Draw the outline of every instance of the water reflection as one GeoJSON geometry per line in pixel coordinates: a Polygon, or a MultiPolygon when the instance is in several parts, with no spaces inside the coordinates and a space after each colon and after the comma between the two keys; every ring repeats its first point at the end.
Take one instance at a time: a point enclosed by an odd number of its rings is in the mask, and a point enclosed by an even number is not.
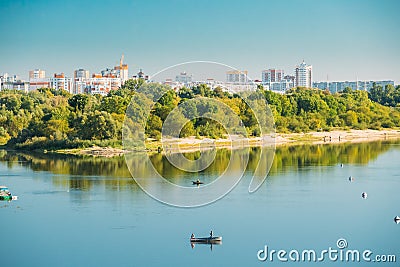
{"type": "Polygon", "coordinates": [[[195,245],[209,246],[211,251],[213,250],[213,244],[214,246],[216,245],[220,245],[223,243],[220,241],[216,241],[218,242],[204,243],[190,242],[191,248],[193,249],[197,246],[195,245]]]}
{"type": "MultiPolygon", "coordinates": [[[[23,166],[35,171],[43,171],[53,173],[51,182],[55,185],[72,190],[80,190],[89,191],[93,186],[104,185],[107,190],[116,191],[123,190],[139,190],[131,176],[123,156],[119,157],[107,158],[46,153],[47,154],[0,150],[0,162],[5,162],[8,169],[23,166]]],[[[377,142],[352,144],[322,145],[312,145],[277,147],[269,176],[275,176],[280,173],[313,165],[330,166],[344,164],[366,164],[388,150],[390,144],[399,143],[399,141],[381,141],[377,142]]],[[[245,162],[241,160],[242,150],[218,149],[214,162],[206,170],[196,173],[188,173],[178,169],[169,163],[165,156],[161,154],[154,154],[149,158],[159,173],[169,181],[173,183],[192,187],[192,181],[201,180],[206,184],[211,182],[226,169],[230,159],[233,158],[238,168],[245,162]]],[[[249,158],[246,171],[253,172],[257,166],[261,148],[250,148],[249,158]]],[[[200,152],[184,154],[189,159],[195,159],[200,152]]],[[[140,158],[136,167],[140,168],[140,158]]],[[[35,179],[41,179],[41,176],[35,176],[35,179]]],[[[260,162],[266,166],[268,162],[260,162]]],[[[142,177],[146,177],[145,172],[142,177]]]]}

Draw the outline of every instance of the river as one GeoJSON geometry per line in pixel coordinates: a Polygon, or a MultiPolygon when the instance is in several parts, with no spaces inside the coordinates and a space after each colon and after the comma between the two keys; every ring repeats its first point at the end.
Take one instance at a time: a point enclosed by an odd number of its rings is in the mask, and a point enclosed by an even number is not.
{"type": "MultiPolygon", "coordinates": [[[[221,199],[211,204],[195,208],[178,208],[161,203],[144,193],[132,178],[123,157],[105,158],[5,151],[0,151],[0,184],[7,185],[12,193],[18,196],[18,200],[0,203],[2,245],[0,251],[1,264],[12,266],[234,266],[247,266],[322,265],[302,258],[303,250],[315,250],[316,260],[332,266],[364,266],[366,260],[376,261],[376,256],[396,256],[397,262],[369,263],[370,266],[397,266],[400,259],[399,243],[400,225],[394,222],[394,217],[400,214],[400,174],[399,169],[400,141],[383,141],[370,143],[329,145],[309,145],[277,148],[268,177],[256,193],[248,194],[249,179],[260,148],[252,148],[244,177],[233,190],[221,199]],[[188,240],[192,232],[200,236],[207,236],[212,228],[215,235],[223,236],[222,244],[213,246],[197,244],[193,248],[188,240]],[[344,262],[347,250],[359,250],[361,257],[360,262],[352,261],[344,262]],[[322,251],[337,249],[337,259],[331,259],[322,251]],[[279,260],[277,253],[270,255],[271,250],[283,251],[279,260]],[[338,240],[346,241],[347,246],[339,248],[338,240]],[[362,253],[367,250],[373,253],[363,259],[362,253]],[[369,193],[366,199],[361,198],[361,192],[369,193]],[[300,255],[297,259],[294,250],[298,251],[300,255]],[[265,247],[269,250],[265,259],[265,247]]],[[[234,152],[222,149],[217,151],[218,162],[212,164],[203,172],[183,175],[181,171],[174,169],[162,154],[151,155],[151,160],[160,172],[171,182],[182,185],[187,184],[198,178],[207,182],[220,172],[234,152]]],[[[187,158],[198,156],[194,153],[187,158]]]]}

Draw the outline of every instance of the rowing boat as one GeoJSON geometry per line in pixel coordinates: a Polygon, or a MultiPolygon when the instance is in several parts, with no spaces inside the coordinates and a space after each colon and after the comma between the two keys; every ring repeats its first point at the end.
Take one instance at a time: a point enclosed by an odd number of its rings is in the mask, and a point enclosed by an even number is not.
{"type": "Polygon", "coordinates": [[[197,237],[190,238],[190,242],[193,243],[203,243],[207,244],[220,243],[222,242],[222,237],[216,236],[214,237],[205,237],[195,238],[197,237]]]}
{"type": "Polygon", "coordinates": [[[199,181],[192,181],[193,185],[197,185],[204,184],[203,182],[199,181]]]}

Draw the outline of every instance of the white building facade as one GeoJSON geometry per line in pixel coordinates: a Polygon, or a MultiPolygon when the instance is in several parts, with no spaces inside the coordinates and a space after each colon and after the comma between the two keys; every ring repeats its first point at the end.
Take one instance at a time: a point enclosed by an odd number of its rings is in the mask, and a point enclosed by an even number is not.
{"type": "Polygon", "coordinates": [[[62,74],[54,74],[54,76],[53,77],[49,79],[50,88],[52,88],[56,90],[63,90],[73,93],[73,85],[72,78],[69,78],[65,77],[64,73],[60,73],[62,74]]]}
{"type": "Polygon", "coordinates": [[[45,79],[45,71],[40,69],[37,69],[29,71],[29,77],[30,81],[32,79],[45,79]]]}
{"type": "Polygon", "coordinates": [[[93,75],[93,77],[89,79],[86,85],[85,86],[85,91],[86,93],[95,94],[99,94],[104,96],[108,94],[111,90],[117,90],[121,85],[121,79],[119,78],[115,78],[103,77],[99,75],[93,75]]]}
{"type": "Polygon", "coordinates": [[[226,72],[226,82],[229,83],[248,83],[249,79],[248,78],[248,71],[244,70],[245,71],[234,70],[226,72]]]}
{"type": "Polygon", "coordinates": [[[295,86],[298,86],[311,88],[312,86],[312,66],[310,65],[308,65],[303,61],[300,65],[296,66],[295,71],[295,86]]]}

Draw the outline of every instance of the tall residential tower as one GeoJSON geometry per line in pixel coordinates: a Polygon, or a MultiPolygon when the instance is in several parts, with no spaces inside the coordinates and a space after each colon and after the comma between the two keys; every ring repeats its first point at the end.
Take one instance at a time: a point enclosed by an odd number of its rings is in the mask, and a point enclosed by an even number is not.
{"type": "Polygon", "coordinates": [[[311,88],[312,86],[312,66],[310,65],[308,65],[303,61],[300,65],[296,66],[295,71],[295,86],[298,86],[311,88]]]}

